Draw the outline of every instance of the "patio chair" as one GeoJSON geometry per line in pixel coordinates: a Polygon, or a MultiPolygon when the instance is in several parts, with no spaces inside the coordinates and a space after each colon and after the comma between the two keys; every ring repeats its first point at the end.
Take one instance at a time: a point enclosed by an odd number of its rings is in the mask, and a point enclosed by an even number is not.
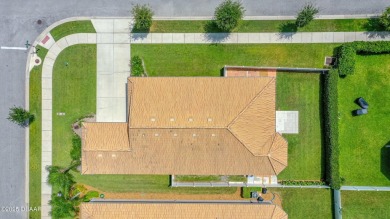
{"type": "Polygon", "coordinates": [[[364,109],[368,109],[369,105],[362,97],[359,97],[357,100],[358,105],[364,109]]]}
{"type": "Polygon", "coordinates": [[[358,109],[354,111],[354,115],[357,116],[363,115],[368,113],[368,110],[366,109],[358,109]]]}

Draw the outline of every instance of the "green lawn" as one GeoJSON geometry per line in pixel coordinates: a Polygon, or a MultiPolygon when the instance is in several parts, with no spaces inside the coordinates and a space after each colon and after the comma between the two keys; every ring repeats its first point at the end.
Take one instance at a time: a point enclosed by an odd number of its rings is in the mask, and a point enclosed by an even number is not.
{"type": "Polygon", "coordinates": [[[340,167],[340,174],[345,180],[344,185],[365,185],[390,186],[390,148],[386,149],[384,145],[389,145],[390,139],[389,127],[390,121],[390,84],[390,54],[385,55],[377,55],[357,56],[355,74],[339,80],[339,119],[340,167]],[[357,97],[364,97],[370,105],[368,114],[363,116],[353,117],[351,112],[359,108],[354,102],[357,97]]]}
{"type": "Polygon", "coordinates": [[[80,21],[73,21],[62,24],[53,28],[50,32],[50,33],[56,42],[57,41],[63,37],[73,34],[78,33],[96,33],[91,21],[89,20],[82,20],[80,21]]]}
{"type": "MultiPolygon", "coordinates": [[[[42,65],[39,66],[35,67],[31,70],[30,75],[29,100],[29,111],[35,116],[35,120],[30,124],[29,129],[29,146],[30,144],[29,153],[29,207],[37,207],[41,206],[41,143],[41,104],[41,77],[42,65]]],[[[43,61],[48,51],[44,48],[40,46],[36,46],[41,50],[38,54],[43,61]]],[[[30,218],[40,218],[40,211],[30,211],[29,214],[30,218]]]]}
{"type": "MultiPolygon", "coordinates": [[[[380,30],[380,29],[377,23],[377,19],[337,19],[333,20],[315,20],[303,28],[297,30],[293,20],[247,20],[241,21],[237,27],[231,32],[297,32],[328,32],[369,31],[380,30]]],[[[210,32],[220,32],[214,25],[210,24],[210,21],[204,20],[179,20],[175,21],[167,20],[154,20],[150,29],[150,32],[170,33],[187,33],[210,32]]],[[[141,31],[133,30],[133,32],[145,32],[141,31]]]]}
{"type": "Polygon", "coordinates": [[[291,188],[285,189],[273,188],[269,188],[268,191],[272,192],[279,195],[282,200],[282,207],[287,214],[289,219],[315,218],[333,218],[332,205],[332,191],[328,189],[309,189],[291,188]]]}
{"type": "Polygon", "coordinates": [[[237,44],[230,45],[224,44],[207,44],[195,45],[191,44],[159,45],[145,45],[133,44],[131,47],[131,55],[138,55],[144,60],[146,69],[149,76],[221,76],[221,69],[226,65],[266,66],[310,67],[322,68],[325,55],[333,55],[333,50],[338,44],[237,44]]]}
{"type": "Polygon", "coordinates": [[[278,175],[278,179],[285,180],[320,180],[323,176],[323,156],[321,126],[321,97],[320,93],[321,89],[321,75],[314,73],[285,73],[277,72],[277,97],[276,106],[277,110],[286,110],[299,111],[299,134],[283,134],[283,136],[288,142],[288,167],[278,175]]]}
{"type": "MultiPolygon", "coordinates": [[[[70,162],[70,158],[69,154],[71,147],[71,141],[73,133],[71,129],[71,124],[79,118],[85,115],[96,112],[96,45],[75,45],[68,48],[61,52],[57,58],[55,63],[53,77],[53,165],[67,166],[70,162]],[[56,112],[65,112],[65,116],[58,116],[56,112]],[[68,62],[68,67],[63,63],[68,62]]],[[[77,182],[86,184],[107,192],[164,192],[187,193],[217,194],[222,193],[234,193],[237,188],[169,188],[169,176],[149,175],[82,175],[79,173],[74,173],[77,182]]]]}
{"type": "Polygon", "coordinates": [[[390,218],[389,204],[390,202],[390,192],[361,191],[341,191],[342,208],[342,212],[343,218],[348,219],[381,219],[390,218]]]}

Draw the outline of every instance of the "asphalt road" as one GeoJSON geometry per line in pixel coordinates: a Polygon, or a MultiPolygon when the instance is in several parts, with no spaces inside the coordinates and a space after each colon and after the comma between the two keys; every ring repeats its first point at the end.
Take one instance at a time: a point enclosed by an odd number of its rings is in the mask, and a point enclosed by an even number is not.
{"type": "MultiPolygon", "coordinates": [[[[13,106],[24,106],[25,94],[25,71],[27,55],[26,51],[14,50],[0,50],[0,155],[0,218],[25,218],[25,213],[6,213],[2,207],[24,207],[25,193],[24,184],[25,180],[24,157],[25,159],[24,129],[10,123],[7,119],[9,108],[13,106]]],[[[78,16],[128,16],[132,3],[148,3],[148,1],[140,0],[135,1],[121,0],[112,1],[108,0],[71,0],[63,1],[41,0],[30,1],[16,0],[10,1],[0,0],[0,46],[23,47],[26,40],[33,41],[48,26],[56,21],[69,17],[78,16]],[[43,24],[36,24],[38,19],[42,20],[43,24]]],[[[211,16],[216,6],[221,0],[200,0],[196,1],[186,0],[156,0],[149,3],[154,10],[156,16],[211,16]]],[[[364,14],[379,13],[390,4],[387,0],[368,1],[364,0],[323,0],[316,3],[320,8],[320,14],[330,15],[347,14],[364,14]]],[[[293,1],[283,0],[242,0],[243,4],[246,9],[246,16],[262,16],[295,15],[298,10],[307,0],[297,0],[293,1]]]]}

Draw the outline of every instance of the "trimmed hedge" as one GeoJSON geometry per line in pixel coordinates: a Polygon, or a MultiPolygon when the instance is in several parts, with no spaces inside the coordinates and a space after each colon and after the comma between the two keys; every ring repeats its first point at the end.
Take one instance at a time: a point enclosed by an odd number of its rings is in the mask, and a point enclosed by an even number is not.
{"type": "Polygon", "coordinates": [[[144,69],[142,63],[142,59],[138,56],[133,56],[131,60],[131,76],[135,76],[138,77],[143,75],[144,73],[144,69]]]}
{"type": "Polygon", "coordinates": [[[81,139],[78,135],[74,135],[72,139],[72,148],[70,152],[71,159],[76,161],[81,159],[81,146],[82,144],[81,139]]]}
{"type": "Polygon", "coordinates": [[[332,189],[339,189],[341,185],[341,181],[339,171],[339,156],[338,133],[338,81],[338,75],[337,70],[331,69],[328,73],[324,75],[324,100],[323,104],[324,112],[324,139],[326,159],[325,165],[326,173],[326,180],[332,189]]]}
{"type": "Polygon", "coordinates": [[[316,181],[294,180],[283,180],[279,182],[281,185],[285,185],[300,186],[320,186],[325,185],[325,182],[321,181],[316,181]]]}
{"type": "Polygon", "coordinates": [[[355,64],[356,54],[375,54],[390,53],[390,41],[377,41],[371,42],[355,41],[355,42],[343,44],[339,50],[338,55],[338,71],[340,76],[353,75],[355,68],[355,64]]]}

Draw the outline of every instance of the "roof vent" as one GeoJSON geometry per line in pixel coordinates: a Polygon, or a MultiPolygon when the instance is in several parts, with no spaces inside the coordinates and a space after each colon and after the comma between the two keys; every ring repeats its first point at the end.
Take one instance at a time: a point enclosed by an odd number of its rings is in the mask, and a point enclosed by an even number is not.
{"type": "Polygon", "coordinates": [[[116,158],[118,156],[116,154],[112,154],[112,158],[116,158]]]}
{"type": "Polygon", "coordinates": [[[170,121],[173,122],[176,120],[174,118],[170,118],[170,121]]]}
{"type": "Polygon", "coordinates": [[[154,118],[149,119],[153,122],[155,122],[157,120],[154,118]]]}
{"type": "Polygon", "coordinates": [[[208,122],[212,122],[212,118],[208,118],[207,120],[208,122]]]}
{"type": "Polygon", "coordinates": [[[177,137],[177,133],[174,133],[173,136],[176,137],[177,137]]]}
{"type": "Polygon", "coordinates": [[[196,137],[197,135],[195,133],[191,136],[196,137]]]}
{"type": "Polygon", "coordinates": [[[155,133],[154,136],[157,137],[160,135],[157,133],[155,133]]]}
{"type": "Polygon", "coordinates": [[[217,136],[215,134],[211,134],[212,138],[213,137],[217,136]]]}
{"type": "Polygon", "coordinates": [[[99,153],[97,156],[99,158],[103,157],[103,155],[99,153]]]}
{"type": "Polygon", "coordinates": [[[188,120],[189,122],[193,122],[193,118],[189,118],[188,120]]]}

